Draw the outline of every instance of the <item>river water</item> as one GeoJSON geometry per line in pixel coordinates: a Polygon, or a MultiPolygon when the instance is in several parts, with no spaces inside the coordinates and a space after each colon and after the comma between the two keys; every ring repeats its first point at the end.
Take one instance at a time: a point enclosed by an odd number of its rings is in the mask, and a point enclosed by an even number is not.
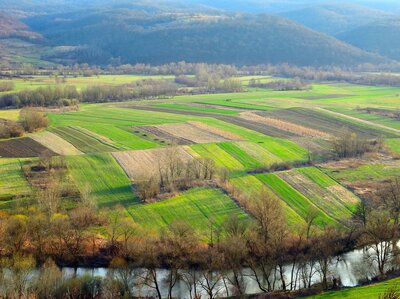
{"type": "MultiPolygon", "coordinates": [[[[376,265],[374,261],[367,262],[372,259],[365,258],[371,255],[372,249],[357,249],[333,258],[329,267],[329,278],[334,278],[341,282],[342,286],[349,287],[357,286],[361,280],[369,279],[377,275],[376,265]]],[[[94,277],[96,276],[105,278],[108,274],[119,275],[106,268],[63,268],[62,270],[65,277],[80,276],[88,275],[94,277]]],[[[246,294],[253,294],[262,293],[256,282],[252,277],[250,269],[242,269],[243,277],[243,282],[246,294]]],[[[188,285],[183,279],[179,279],[173,289],[173,296],[179,298],[191,298],[188,285]]],[[[232,294],[232,286],[228,280],[223,281],[221,278],[216,285],[214,292],[219,297],[225,297],[232,294]]],[[[160,289],[163,296],[167,297],[168,293],[168,285],[166,281],[169,271],[165,269],[159,269],[157,272],[160,289]]],[[[147,286],[139,286],[132,283],[132,289],[135,296],[155,296],[155,290],[147,286]]],[[[292,271],[292,265],[288,264],[284,269],[284,273],[286,284],[290,284],[290,279],[292,271]]],[[[314,269],[314,274],[311,279],[312,283],[317,283],[321,281],[321,276],[318,270],[318,265],[314,269]]],[[[196,285],[197,293],[201,294],[203,298],[207,297],[205,292],[200,283],[196,285]]],[[[304,283],[299,274],[296,280],[296,289],[304,287],[304,283]]],[[[282,285],[278,277],[275,284],[275,290],[281,289],[282,285]]],[[[144,271],[144,269],[135,269],[134,273],[132,277],[144,271]]],[[[300,273],[299,269],[295,267],[295,273],[300,273]]],[[[199,272],[197,276],[204,283],[199,272]]],[[[215,277],[219,277],[216,272],[215,277]]]]}

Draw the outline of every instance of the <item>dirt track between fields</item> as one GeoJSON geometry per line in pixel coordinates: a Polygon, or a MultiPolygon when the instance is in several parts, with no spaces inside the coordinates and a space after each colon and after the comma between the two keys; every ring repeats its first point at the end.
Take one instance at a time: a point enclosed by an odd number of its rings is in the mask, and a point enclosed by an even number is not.
{"type": "Polygon", "coordinates": [[[346,118],[366,124],[378,127],[384,129],[392,131],[398,133],[400,133],[400,130],[380,124],[362,119],[352,116],[337,112],[336,112],[319,107],[317,109],[328,113],[346,118]]]}

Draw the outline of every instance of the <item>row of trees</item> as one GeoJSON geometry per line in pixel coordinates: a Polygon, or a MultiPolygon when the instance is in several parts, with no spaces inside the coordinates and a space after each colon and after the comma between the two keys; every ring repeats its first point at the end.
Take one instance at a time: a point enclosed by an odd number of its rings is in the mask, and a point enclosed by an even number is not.
{"type": "Polygon", "coordinates": [[[73,86],[40,87],[36,89],[28,89],[15,93],[5,94],[0,97],[0,108],[9,107],[24,107],[28,106],[43,107],[50,107],[55,106],[60,107],[77,106],[79,101],[86,102],[98,102],[121,101],[132,99],[156,97],[161,96],[171,96],[177,94],[177,86],[169,81],[163,80],[154,80],[150,79],[136,81],[130,84],[119,86],[109,86],[103,85],[93,86],[89,86],[79,91],[73,86]]]}
{"type": "Polygon", "coordinates": [[[311,86],[305,82],[302,81],[297,78],[293,80],[284,80],[272,81],[264,83],[259,79],[251,79],[249,82],[249,87],[261,88],[265,88],[272,89],[277,91],[281,91],[302,90],[307,90],[311,89],[311,86]]]}
{"type": "Polygon", "coordinates": [[[331,145],[333,153],[336,158],[345,158],[360,157],[366,153],[371,152],[375,152],[381,150],[384,146],[384,139],[381,137],[373,140],[369,140],[361,137],[347,128],[343,128],[340,132],[338,132],[337,136],[331,139],[331,145]]]}

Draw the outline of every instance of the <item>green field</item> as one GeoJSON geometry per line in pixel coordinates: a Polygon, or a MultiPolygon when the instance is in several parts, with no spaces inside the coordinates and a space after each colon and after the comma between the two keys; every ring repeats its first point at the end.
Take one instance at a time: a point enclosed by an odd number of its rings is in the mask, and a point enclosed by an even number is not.
{"type": "Polygon", "coordinates": [[[132,191],[130,180],[111,154],[107,153],[99,154],[80,156],[73,156],[67,157],[67,163],[70,173],[79,189],[84,191],[88,190],[92,198],[97,202],[100,207],[111,207],[118,204],[129,206],[138,202],[137,198],[132,191]]]}
{"type": "Polygon", "coordinates": [[[201,188],[194,188],[178,196],[157,203],[137,205],[130,207],[129,211],[133,218],[136,222],[151,230],[157,230],[168,225],[174,221],[183,221],[187,223],[198,231],[203,234],[202,237],[208,237],[210,227],[213,225],[215,229],[220,229],[225,220],[231,216],[237,216],[244,220],[248,219],[248,216],[227,196],[217,189],[201,188]]]}
{"type": "Polygon", "coordinates": [[[344,290],[340,291],[336,291],[328,292],[313,296],[307,297],[309,299],[334,299],[338,298],[365,299],[376,299],[383,295],[387,289],[393,288],[397,288],[400,284],[400,277],[395,279],[389,280],[385,282],[359,287],[344,290]]]}
{"type": "Polygon", "coordinates": [[[27,180],[23,175],[22,169],[21,169],[23,161],[19,159],[0,159],[0,204],[13,199],[18,196],[28,195],[31,190],[27,180]]]}
{"type": "Polygon", "coordinates": [[[110,144],[98,137],[94,135],[87,131],[83,131],[80,127],[57,127],[50,130],[72,144],[79,150],[85,153],[90,153],[114,151],[119,149],[117,147],[110,144]]]}
{"type": "Polygon", "coordinates": [[[255,176],[260,180],[266,185],[277,195],[290,207],[300,215],[304,220],[307,216],[308,212],[312,209],[317,209],[318,213],[315,223],[322,227],[328,225],[338,225],[337,221],[332,218],[327,214],[315,205],[307,198],[288,184],[278,176],[274,174],[263,174],[255,176]]]}

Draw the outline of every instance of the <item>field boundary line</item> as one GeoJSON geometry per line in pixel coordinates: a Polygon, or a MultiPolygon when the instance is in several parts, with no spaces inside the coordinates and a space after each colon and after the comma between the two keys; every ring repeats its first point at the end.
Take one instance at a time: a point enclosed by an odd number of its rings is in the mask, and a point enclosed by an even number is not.
{"type": "Polygon", "coordinates": [[[317,110],[323,111],[328,113],[346,118],[366,124],[378,127],[384,129],[392,131],[398,133],[400,133],[400,130],[395,128],[390,127],[380,124],[366,120],[362,119],[352,116],[337,112],[332,111],[321,107],[316,107],[317,110]]]}

